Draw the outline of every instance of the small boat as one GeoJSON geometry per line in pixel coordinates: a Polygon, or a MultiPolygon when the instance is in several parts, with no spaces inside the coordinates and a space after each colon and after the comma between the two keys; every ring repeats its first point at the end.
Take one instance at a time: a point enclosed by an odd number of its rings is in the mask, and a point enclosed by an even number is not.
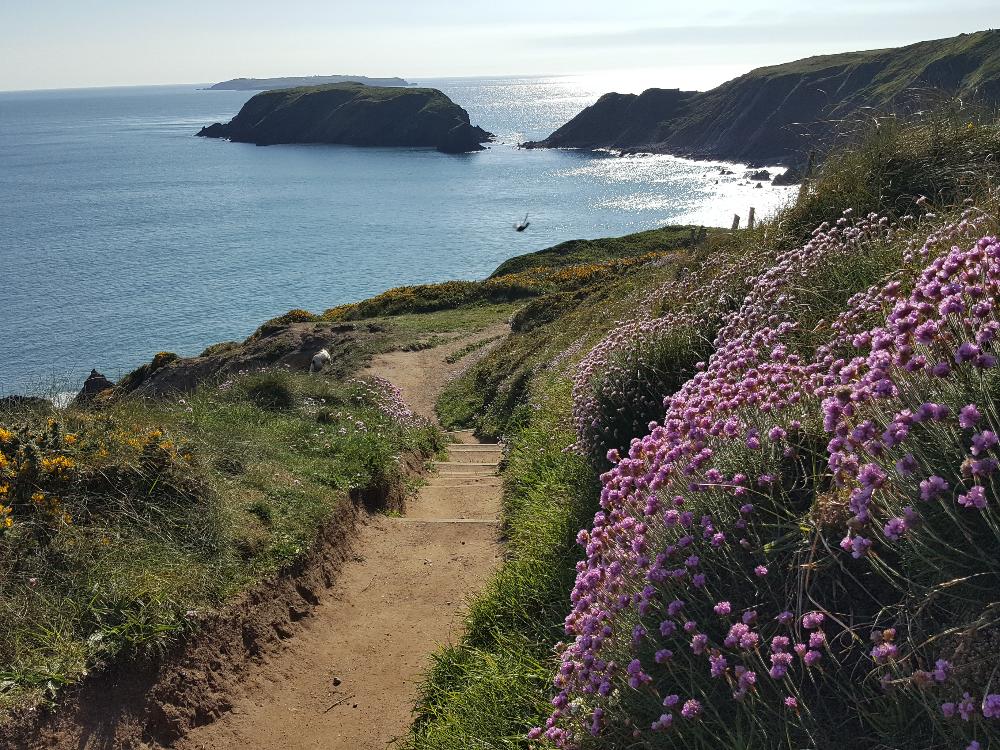
{"type": "Polygon", "coordinates": [[[528,220],[528,214],[526,213],[525,217],[521,222],[514,225],[515,230],[518,232],[522,232],[526,230],[530,224],[528,220]]]}

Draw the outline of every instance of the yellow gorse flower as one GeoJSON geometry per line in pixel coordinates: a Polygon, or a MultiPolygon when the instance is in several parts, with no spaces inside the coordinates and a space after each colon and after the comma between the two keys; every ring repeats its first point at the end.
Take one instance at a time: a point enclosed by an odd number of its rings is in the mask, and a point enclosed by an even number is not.
{"type": "Polygon", "coordinates": [[[56,474],[67,472],[75,466],[73,460],[64,456],[42,457],[41,464],[41,470],[56,474]]]}
{"type": "Polygon", "coordinates": [[[7,443],[12,441],[15,435],[10,431],[4,428],[0,427],[0,443],[7,443]]]}

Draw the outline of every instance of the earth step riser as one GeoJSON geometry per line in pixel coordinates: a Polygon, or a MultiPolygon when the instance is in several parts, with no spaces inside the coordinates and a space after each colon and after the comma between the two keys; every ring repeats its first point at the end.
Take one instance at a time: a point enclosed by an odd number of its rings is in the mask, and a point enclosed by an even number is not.
{"type": "Polygon", "coordinates": [[[473,475],[486,476],[495,474],[497,470],[497,464],[493,463],[474,463],[470,462],[466,463],[456,462],[434,462],[434,469],[438,472],[440,476],[473,475]]]}
{"type": "Polygon", "coordinates": [[[449,452],[448,458],[450,463],[491,463],[496,464],[501,457],[501,452],[449,452]]]}

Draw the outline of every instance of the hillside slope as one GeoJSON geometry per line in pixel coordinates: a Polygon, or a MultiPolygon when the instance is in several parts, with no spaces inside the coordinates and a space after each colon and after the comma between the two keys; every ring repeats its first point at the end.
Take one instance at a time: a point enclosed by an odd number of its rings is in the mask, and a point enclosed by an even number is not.
{"type": "Polygon", "coordinates": [[[216,123],[201,130],[198,135],[260,145],[300,143],[324,143],[363,146],[434,147],[441,151],[453,153],[479,150],[492,136],[481,128],[472,126],[467,112],[438,90],[427,88],[371,87],[356,82],[266,91],[251,98],[229,124],[216,123]]]}
{"type": "Polygon", "coordinates": [[[790,163],[799,161],[806,150],[834,133],[837,122],[855,116],[862,108],[907,109],[928,98],[945,95],[992,104],[1000,102],[1000,30],[990,30],[896,48],[820,56],[757,69],[706,92],[651,89],[639,95],[608,93],[544,140],[525,145],[531,147],[610,148],[662,152],[697,158],[717,158],[756,163],[790,163]]]}

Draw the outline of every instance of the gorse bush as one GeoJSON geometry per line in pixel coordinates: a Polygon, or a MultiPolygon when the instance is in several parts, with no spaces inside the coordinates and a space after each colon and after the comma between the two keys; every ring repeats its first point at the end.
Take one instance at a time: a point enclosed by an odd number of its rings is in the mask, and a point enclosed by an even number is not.
{"type": "Polygon", "coordinates": [[[1000,658],[997,651],[1000,509],[993,481],[997,468],[996,301],[1000,296],[1000,242],[982,231],[996,228],[995,217],[970,209],[920,242],[902,225],[874,215],[821,228],[807,245],[779,256],[771,268],[752,279],[742,304],[718,332],[711,357],[664,403],[666,416],[623,454],[608,453],[614,467],[602,477],[601,510],[579,540],[586,550],[573,590],[551,719],[530,734],[563,746],[760,747],[976,747],[1000,735],[1000,658]],[[829,285],[838,264],[844,270],[838,287],[829,285]],[[880,269],[869,258],[897,258],[880,269]]]}
{"type": "Polygon", "coordinates": [[[234,399],[245,399],[264,409],[279,410],[289,410],[296,404],[296,397],[287,378],[276,372],[265,372],[244,377],[240,379],[239,385],[231,394],[234,399]]]}
{"type": "Polygon", "coordinates": [[[454,281],[432,284],[394,288],[367,300],[330,309],[322,317],[328,320],[354,320],[382,316],[392,316],[410,313],[427,312],[480,304],[495,304],[525,299],[555,292],[578,289],[601,280],[611,279],[633,267],[667,257],[670,254],[662,251],[600,262],[552,268],[533,268],[480,281],[454,281]]]}

